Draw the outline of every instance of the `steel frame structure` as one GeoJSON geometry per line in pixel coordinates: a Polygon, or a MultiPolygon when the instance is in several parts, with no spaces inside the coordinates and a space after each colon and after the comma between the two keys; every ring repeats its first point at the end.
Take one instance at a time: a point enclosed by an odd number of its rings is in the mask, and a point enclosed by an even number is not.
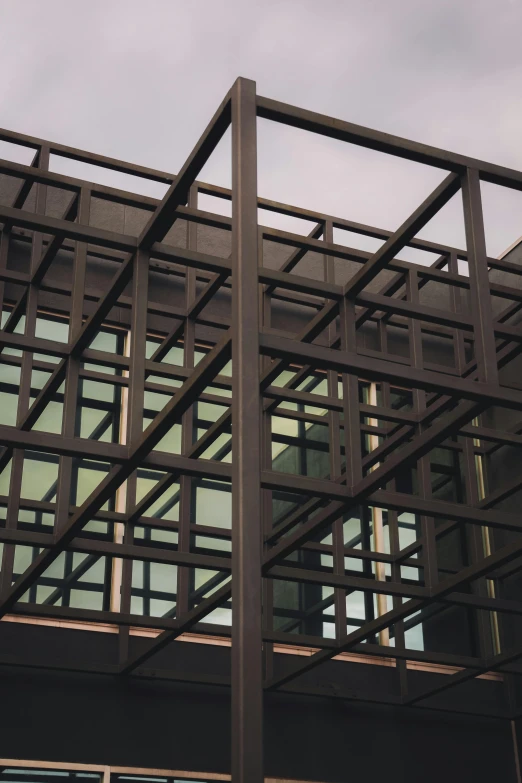
{"type": "MultiPolygon", "coordinates": [[[[204,619],[232,598],[232,779],[239,783],[263,780],[262,689],[307,692],[292,681],[345,651],[395,659],[401,686],[399,704],[430,707],[430,697],[491,671],[503,673],[506,690],[505,718],[518,715],[512,684],[522,652],[520,645],[496,651],[487,640],[485,616],[493,612],[506,622],[522,613],[522,603],[502,597],[502,579],[520,569],[522,548],[520,515],[495,507],[522,487],[522,478],[480,495],[475,463],[506,446],[522,446],[522,422],[505,432],[476,421],[492,407],[522,411],[522,388],[501,381],[498,373],[522,352],[522,328],[510,322],[522,308],[522,290],[490,280],[491,269],[522,275],[522,266],[487,256],[479,183],[483,181],[522,191],[522,173],[377,132],[258,96],[253,82],[240,77],[228,93],[177,176],[2,130],[0,139],[35,150],[32,166],[0,161],[0,173],[21,180],[11,206],[1,206],[0,295],[11,285],[23,287],[18,301],[4,301],[11,313],[0,334],[0,347],[24,351],[20,359],[2,352],[0,361],[22,366],[17,427],[0,426],[0,469],[13,462],[5,525],[0,530],[3,547],[0,613],[110,623],[120,626],[120,664],[89,667],[112,675],[148,676],[146,664],[157,652],[191,629],[217,633],[204,619]],[[441,169],[448,176],[395,232],[260,199],[257,192],[256,122],[259,117],[441,169]],[[22,597],[64,550],[123,559],[121,611],[99,611],[21,602],[22,597]],[[330,478],[316,478],[271,470],[270,416],[288,402],[328,409],[330,478]],[[104,443],[77,437],[74,424],[80,377],[106,381],[106,374],[83,367],[83,362],[121,368],[117,381],[128,389],[127,443],[104,443]],[[483,627],[478,656],[413,651],[405,646],[403,621],[427,607],[461,606],[472,610],[483,627]],[[274,579],[333,588],[336,638],[328,639],[273,630],[270,611],[274,579]],[[193,552],[189,500],[193,477],[232,482],[232,556],[193,552]],[[176,618],[154,618],[130,613],[130,565],[134,559],[179,565],[176,618]],[[49,171],[52,154],[169,185],[161,201],[49,171]],[[153,524],[146,510],[175,482],[180,481],[180,521],[163,525],[179,531],[178,548],[137,545],[132,537],[135,525],[153,524]],[[343,536],[343,516],[359,506],[388,510],[392,552],[347,548],[343,536]],[[24,449],[52,453],[60,457],[56,504],[20,499],[24,449]],[[441,445],[458,452],[463,466],[467,502],[452,502],[432,497],[429,452],[441,445]],[[464,250],[418,239],[417,234],[460,189],[463,200],[467,246],[464,250]],[[89,217],[92,198],[145,209],[151,216],[138,238],[91,226],[89,217]],[[35,322],[41,290],[69,297],[69,343],[35,337],[35,322]],[[88,346],[115,306],[131,310],[131,355],[107,355],[88,346]],[[474,556],[456,572],[442,579],[437,562],[437,540],[449,531],[464,528],[476,531],[474,556]],[[111,462],[110,472],[80,507],[70,504],[71,467],[75,457],[111,462]],[[200,171],[231,125],[233,185],[231,191],[196,181],[200,171]],[[232,390],[231,406],[197,441],[192,438],[194,402],[212,398],[207,389],[214,384],[232,390]],[[345,596],[351,590],[389,597],[392,605],[354,631],[347,631],[345,596]],[[167,307],[147,299],[149,272],[177,276],[185,286],[186,308],[167,307]],[[299,335],[271,329],[271,301],[278,299],[308,307],[313,315],[299,335]],[[144,392],[156,388],[151,375],[183,381],[181,386],[143,432],[144,392]],[[407,678],[407,660],[458,667],[427,691],[410,690],[407,678]],[[198,251],[195,231],[198,223],[232,232],[230,260],[198,251]],[[54,435],[32,429],[61,384],[65,383],[62,435],[54,435]],[[260,225],[257,208],[308,220],[313,226],[308,237],[260,225]],[[87,258],[92,256],[120,263],[105,293],[86,286],[87,258]],[[196,567],[220,572],[217,591],[191,606],[188,573],[196,567]],[[173,327],[150,360],[145,357],[147,318],[152,311],[172,318],[173,327]],[[32,532],[17,525],[19,507],[55,511],[54,533],[32,532]],[[422,357],[425,333],[452,343],[455,367],[431,364],[422,357]],[[121,523],[126,531],[120,542],[95,540],[81,535],[86,524],[95,518],[121,523]],[[334,243],[332,230],[340,228],[382,240],[382,246],[373,254],[334,243]],[[405,549],[398,546],[397,517],[404,510],[421,517],[422,535],[405,549]],[[276,643],[316,647],[316,653],[280,670],[273,662],[276,643]],[[269,511],[272,491],[300,496],[304,501],[274,527],[269,511]],[[222,336],[197,366],[194,361],[196,324],[222,329],[222,336]],[[62,247],[74,252],[73,286],[49,278],[53,261],[62,247]],[[424,304],[418,294],[431,281],[450,288],[452,312],[424,304]],[[48,381],[33,402],[30,397],[31,370],[43,365],[35,353],[58,357],[48,381]],[[278,272],[262,265],[264,241],[292,247],[292,253],[278,272]],[[39,546],[42,551],[17,581],[12,581],[15,545],[39,546]],[[295,274],[295,268],[310,251],[325,256],[323,282],[295,274]],[[144,466],[166,473],[146,497],[136,502],[136,470],[144,466]],[[198,192],[232,200],[232,219],[197,208],[198,192]],[[8,265],[12,240],[31,241],[30,274],[8,265]],[[61,219],[46,214],[46,190],[50,187],[70,193],[70,202],[61,219]],[[232,431],[232,463],[202,458],[210,444],[232,431]],[[133,655],[129,647],[129,627],[160,629],[145,651],[133,655]],[[172,426],[182,421],[182,454],[168,454],[154,449],[172,426]],[[297,388],[312,370],[326,373],[328,394],[320,397],[297,388]],[[408,335],[409,355],[401,357],[387,349],[387,329],[400,328],[408,335]],[[205,309],[221,289],[231,295],[231,318],[209,316],[205,309]],[[359,378],[381,384],[382,405],[359,402],[359,378]],[[396,258],[405,246],[433,253],[435,262],[428,268],[396,258]],[[397,411],[389,404],[392,384],[412,391],[413,410],[397,411]],[[370,322],[381,339],[379,352],[357,347],[357,332],[370,322]],[[331,555],[333,567],[303,565],[288,558],[300,551],[331,555]],[[417,468],[417,493],[398,492],[395,479],[408,466],[417,468]],[[177,219],[188,221],[187,248],[163,241],[177,219]],[[477,542],[484,531],[508,531],[509,542],[484,551],[477,542]],[[185,349],[185,367],[161,364],[162,357],[181,339],[185,349]],[[125,512],[101,510],[124,482],[128,483],[125,512]],[[334,260],[360,265],[345,285],[335,283],[334,260]],[[412,584],[401,577],[401,567],[408,564],[423,567],[423,583],[412,584]],[[345,557],[357,557],[371,568],[358,577],[346,573],[345,557]],[[361,454],[361,433],[377,435],[379,444],[366,455],[361,454]],[[395,274],[377,293],[367,289],[384,269],[395,274]],[[377,635],[394,626],[395,647],[377,644],[377,635]],[[274,383],[289,366],[297,368],[286,386],[274,383]],[[508,301],[499,316],[491,306],[494,296],[508,301]],[[37,191],[34,212],[23,209],[31,190],[37,191]],[[220,373],[232,358],[233,379],[220,373]],[[469,276],[459,273],[458,260],[468,262],[469,276]],[[25,334],[13,331],[25,315],[25,334]],[[317,538],[332,530],[331,544],[317,538]],[[497,588],[488,594],[486,578],[497,588]]],[[[300,416],[309,423],[317,419],[308,409],[300,416]]]]}

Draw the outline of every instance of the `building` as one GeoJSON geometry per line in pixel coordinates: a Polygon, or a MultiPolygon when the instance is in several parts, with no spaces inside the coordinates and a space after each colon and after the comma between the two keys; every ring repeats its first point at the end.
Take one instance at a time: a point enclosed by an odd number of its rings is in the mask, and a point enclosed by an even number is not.
{"type": "Polygon", "coordinates": [[[0,140],[31,150],[31,165],[0,161],[0,272],[2,304],[0,371],[0,493],[2,550],[0,596],[1,781],[52,783],[67,776],[127,781],[222,780],[255,783],[264,779],[334,783],[359,778],[369,781],[520,781],[517,730],[522,708],[520,449],[522,442],[520,245],[500,259],[487,257],[479,181],[522,190],[522,173],[376,132],[257,96],[253,81],[237,80],[177,177],[3,130],[0,140]],[[441,184],[397,231],[388,231],[258,198],[256,183],[256,115],[447,171],[441,184]],[[169,190],[161,201],[53,172],[53,155],[163,183],[169,190]],[[459,191],[463,199],[467,249],[452,248],[417,238],[424,225],[459,191]],[[199,183],[198,173],[231,124],[233,190],[199,183]],[[258,207],[310,221],[308,237],[258,225],[258,207]],[[376,253],[362,252],[336,240],[346,230],[382,240],[376,253]],[[232,202],[232,218],[197,208],[200,193],[232,202]],[[405,246],[433,254],[428,267],[399,259],[405,246]]]}

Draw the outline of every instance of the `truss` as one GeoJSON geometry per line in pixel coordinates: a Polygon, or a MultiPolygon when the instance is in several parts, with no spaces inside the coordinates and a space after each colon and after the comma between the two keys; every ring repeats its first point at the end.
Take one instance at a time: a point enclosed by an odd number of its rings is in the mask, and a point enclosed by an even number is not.
{"type": "Polygon", "coordinates": [[[506,719],[516,714],[512,682],[522,647],[510,642],[511,627],[522,607],[503,587],[521,565],[520,515],[497,506],[520,490],[522,479],[488,487],[487,463],[502,451],[522,446],[522,422],[502,430],[497,423],[498,410],[521,411],[522,389],[508,378],[522,347],[522,330],[517,324],[522,294],[516,283],[522,266],[486,256],[480,181],[522,191],[522,173],[367,129],[257,96],[254,82],[237,79],[177,177],[3,130],[0,139],[35,150],[32,166],[0,161],[0,172],[21,182],[10,206],[1,206],[0,290],[9,315],[0,334],[1,362],[21,367],[17,426],[0,426],[1,470],[12,464],[4,527],[0,612],[119,625],[120,664],[89,669],[124,676],[148,676],[147,662],[161,649],[187,631],[228,634],[205,619],[232,600],[233,780],[262,780],[262,690],[299,690],[299,677],[344,652],[395,659],[401,695],[392,703],[430,707],[436,694],[493,671],[504,677],[506,719]],[[442,169],[448,176],[394,233],[258,198],[255,121],[259,117],[442,169]],[[24,597],[64,551],[123,560],[120,607],[97,611],[28,601],[24,597]],[[273,414],[327,426],[329,471],[326,477],[292,474],[272,469],[271,422],[273,414]],[[109,379],[128,389],[125,444],[79,437],[75,423],[80,379],[107,382],[106,367],[119,371],[109,379]],[[404,631],[412,617],[453,607],[471,613],[477,630],[474,655],[408,649],[404,631]],[[232,552],[205,552],[193,543],[197,528],[191,516],[191,486],[195,478],[232,482],[232,530],[205,530],[232,542],[232,552]],[[329,589],[323,606],[334,606],[334,638],[304,631],[298,622],[273,626],[275,581],[329,589]],[[132,564],[137,560],[178,565],[175,618],[131,613],[132,564]],[[60,156],[169,185],[162,201],[50,172],[50,155],[60,156]],[[20,497],[25,450],[59,455],[56,499],[27,501],[20,497]],[[467,247],[463,250],[418,239],[419,232],[460,190],[463,200],[467,247]],[[149,217],[139,237],[96,227],[90,217],[93,198],[148,211],[149,217]],[[343,520],[385,511],[391,543],[387,553],[375,538],[358,548],[345,543],[343,520]],[[117,305],[131,314],[129,355],[110,355],[90,345],[117,305]],[[231,191],[198,182],[197,175],[231,125],[233,185],[231,191]],[[460,464],[462,495],[452,499],[436,497],[429,464],[436,447],[450,451],[460,464]],[[67,312],[70,339],[65,343],[35,335],[41,292],[55,295],[67,312]],[[110,471],[80,506],[71,502],[72,470],[79,458],[110,463],[110,471]],[[147,295],[151,273],[177,279],[185,287],[185,308],[155,302],[147,295]],[[194,439],[194,404],[216,399],[215,388],[230,394],[223,415],[194,439]],[[408,682],[406,661],[456,667],[428,690],[417,690],[408,682]],[[464,532],[469,544],[465,561],[451,572],[440,567],[440,541],[453,531],[464,532]],[[290,302],[310,315],[298,334],[271,327],[272,302],[290,302]],[[231,232],[231,258],[201,252],[197,246],[197,224],[231,232]],[[311,232],[305,236],[258,225],[258,207],[310,221],[311,232]],[[181,384],[143,432],[144,394],[158,388],[158,378],[181,384]],[[166,522],[146,513],[175,482],[180,484],[180,520],[166,522]],[[90,288],[87,281],[89,258],[110,260],[116,271],[104,293],[90,288]],[[61,388],[64,402],[61,435],[33,428],[61,388]],[[334,228],[378,238],[383,243],[374,254],[334,243],[334,228]],[[176,547],[135,543],[136,526],[178,530],[176,547]],[[147,322],[152,313],[170,319],[171,326],[152,356],[146,359],[147,322]],[[346,595],[363,592],[369,615],[354,631],[347,626],[346,595]],[[20,508],[54,513],[53,531],[32,530],[19,522],[20,508]],[[455,360],[445,365],[427,361],[422,342],[427,335],[450,349],[455,360]],[[232,201],[232,219],[198,209],[198,193],[232,201]],[[277,271],[262,265],[266,242],[286,246],[292,252],[277,271]],[[85,525],[99,519],[123,527],[120,539],[85,535],[85,525]],[[310,252],[324,256],[323,281],[295,273],[310,252]],[[15,552],[18,545],[38,547],[41,552],[13,582],[15,552]],[[402,547],[397,522],[404,512],[420,520],[416,540],[402,547]],[[45,213],[48,189],[67,192],[69,200],[61,219],[45,213]],[[64,249],[73,255],[72,284],[52,277],[56,258],[64,249]],[[30,272],[19,271],[10,261],[13,242],[30,242],[30,272]],[[164,474],[143,498],[136,497],[137,471],[143,467],[164,474]],[[308,658],[289,656],[282,666],[273,654],[277,643],[316,648],[308,658]],[[196,330],[202,323],[217,335],[200,362],[195,364],[196,330]],[[182,424],[181,454],[167,453],[156,448],[175,424],[182,424]],[[427,305],[421,289],[434,284],[447,290],[451,308],[427,305]],[[129,628],[156,628],[160,634],[137,652],[129,641],[129,628]],[[33,400],[30,373],[50,366],[40,356],[57,357],[44,386],[33,400]],[[432,266],[407,263],[397,257],[406,246],[433,254],[432,266]],[[208,458],[208,449],[230,431],[232,459],[208,458]],[[272,510],[274,492],[295,499],[290,511],[274,523],[272,510]],[[327,392],[321,396],[298,387],[315,372],[326,378],[327,392]],[[177,221],[187,221],[187,246],[172,245],[167,236],[177,221]],[[359,399],[360,382],[379,384],[380,401],[359,399]],[[218,294],[230,300],[230,316],[214,316],[210,306],[218,294]],[[393,386],[411,395],[410,409],[394,407],[390,399],[393,386]],[[194,568],[212,572],[206,592],[192,587],[194,568]],[[409,350],[402,356],[388,349],[389,336],[401,332],[409,350]],[[184,367],[161,361],[182,340],[184,367]],[[126,483],[125,509],[103,509],[126,483]],[[366,328],[375,336],[375,349],[363,348],[357,338],[366,328]],[[344,284],[335,281],[335,264],[354,270],[344,284]],[[514,286],[495,281],[493,269],[513,275],[514,286]],[[346,557],[362,563],[360,575],[345,567],[346,557]],[[416,477],[408,492],[401,483],[408,472],[416,477]],[[478,459],[485,465],[485,488],[476,469],[478,459]],[[406,567],[418,569],[418,579],[404,578],[406,567]],[[30,193],[36,194],[34,211],[24,208],[30,193]],[[459,261],[468,262],[469,276],[459,272],[459,261]],[[222,373],[231,359],[233,376],[222,373]],[[15,331],[25,316],[24,333],[15,331]]]}

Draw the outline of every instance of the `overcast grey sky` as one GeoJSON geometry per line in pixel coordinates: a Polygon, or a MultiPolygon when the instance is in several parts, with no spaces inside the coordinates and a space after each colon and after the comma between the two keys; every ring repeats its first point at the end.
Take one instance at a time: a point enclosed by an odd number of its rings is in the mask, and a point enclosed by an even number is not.
{"type": "MultiPolygon", "coordinates": [[[[375,128],[522,170],[522,0],[182,0],[0,0],[0,126],[172,172],[180,167],[224,95],[239,74],[255,80],[260,94],[375,128]]],[[[443,178],[440,172],[260,120],[259,125],[259,195],[394,229],[443,178]]],[[[489,253],[496,254],[522,234],[522,196],[489,186],[483,188],[489,253]]],[[[424,236],[463,245],[460,204],[456,200],[425,230],[424,236]]],[[[206,178],[224,185],[230,180],[226,138],[203,174],[206,178]]],[[[3,144],[0,154],[9,156],[3,144]]]]}

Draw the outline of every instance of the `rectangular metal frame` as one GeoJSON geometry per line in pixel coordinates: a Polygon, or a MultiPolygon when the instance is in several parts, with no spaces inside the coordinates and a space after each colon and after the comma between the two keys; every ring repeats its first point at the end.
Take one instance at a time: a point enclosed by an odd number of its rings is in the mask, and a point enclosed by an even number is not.
{"type": "MultiPolygon", "coordinates": [[[[522,352],[522,328],[506,322],[522,308],[522,289],[490,280],[491,269],[522,275],[522,266],[487,257],[479,182],[484,181],[522,191],[522,173],[385,134],[257,96],[254,82],[237,79],[177,176],[2,130],[0,139],[36,150],[31,167],[0,160],[0,172],[22,182],[11,206],[0,206],[0,295],[10,283],[23,289],[0,333],[0,347],[23,350],[17,427],[0,426],[0,471],[12,460],[11,488],[0,538],[4,545],[0,599],[0,616],[13,613],[114,623],[121,627],[120,664],[91,669],[146,677],[145,662],[181,634],[203,625],[206,615],[232,598],[233,779],[239,783],[263,780],[262,690],[300,690],[288,683],[345,651],[396,658],[402,705],[430,706],[430,697],[489,671],[505,672],[507,719],[519,713],[510,684],[522,646],[493,653],[485,642],[477,658],[409,650],[404,646],[403,622],[424,607],[465,606],[482,616],[496,611],[504,623],[522,612],[522,604],[474,588],[520,568],[522,549],[519,515],[493,507],[522,488],[522,478],[481,497],[473,493],[475,455],[491,455],[503,445],[522,446],[522,422],[507,433],[475,422],[492,405],[522,411],[522,388],[502,384],[498,372],[522,352]],[[394,233],[257,197],[256,121],[259,117],[435,167],[450,173],[394,233]],[[121,610],[107,612],[23,604],[22,597],[64,550],[124,559],[121,610]],[[281,672],[274,667],[273,643],[286,636],[273,630],[268,616],[273,579],[334,587],[336,639],[322,640],[316,653],[281,672]],[[270,416],[284,401],[326,408],[330,440],[330,479],[274,472],[270,459],[270,416]],[[126,445],[83,440],[73,434],[79,378],[108,379],[82,365],[85,360],[126,370],[117,382],[129,389],[126,445]],[[194,476],[233,482],[232,557],[191,552],[190,491],[194,476]],[[402,551],[395,536],[391,554],[345,548],[342,531],[343,514],[360,506],[387,509],[392,516],[405,510],[422,517],[422,537],[402,551]],[[18,529],[18,509],[39,506],[19,498],[25,449],[60,455],[54,534],[18,529]],[[177,618],[143,617],[130,613],[130,563],[136,558],[179,565],[177,618]],[[455,574],[439,579],[436,542],[445,532],[465,525],[510,531],[510,543],[481,554],[455,574]],[[170,185],[160,201],[48,171],[52,154],[170,185]],[[177,550],[134,544],[134,526],[152,524],[145,512],[177,480],[181,481],[181,510],[177,550]],[[467,504],[432,498],[428,454],[441,443],[464,456],[470,492],[467,504]],[[467,249],[460,249],[418,239],[417,234],[460,189],[463,199],[467,249]],[[149,211],[151,216],[138,238],[89,225],[93,197],[149,211]],[[68,345],[34,335],[40,290],[70,297],[68,345]],[[108,356],[88,346],[115,306],[131,309],[132,348],[128,357],[108,356]],[[70,507],[71,459],[88,456],[112,463],[111,471],[80,507],[70,507]],[[196,443],[191,437],[193,404],[210,397],[207,388],[215,383],[232,390],[231,406],[196,443]],[[347,633],[344,595],[352,589],[393,597],[393,607],[347,633]],[[232,129],[232,191],[198,182],[197,176],[230,125],[232,129]],[[425,692],[411,691],[402,662],[409,658],[435,664],[451,660],[460,670],[425,692]],[[149,375],[175,378],[184,382],[143,433],[141,423],[149,375]],[[270,306],[274,298],[306,306],[313,315],[299,335],[283,334],[270,327],[270,306]],[[149,271],[182,278],[186,293],[186,308],[161,306],[147,299],[149,271]],[[189,606],[187,572],[195,567],[231,574],[231,579],[197,605],[189,606]],[[232,231],[232,257],[226,259],[197,251],[197,224],[232,231]],[[54,393],[65,382],[63,434],[52,435],[32,429],[54,393]],[[117,271],[105,293],[86,288],[87,255],[117,261],[117,271]],[[455,347],[456,367],[428,364],[422,356],[423,333],[450,340],[455,347]],[[257,207],[312,222],[308,237],[258,225],[257,207]],[[173,327],[150,360],[145,358],[147,319],[151,312],[173,317],[173,327]],[[273,490],[308,499],[274,529],[266,520],[273,490]],[[125,527],[122,542],[97,541],[81,536],[85,524],[95,518],[111,519],[125,527]],[[383,240],[378,252],[370,253],[333,243],[334,227],[383,240]],[[431,280],[451,288],[453,312],[424,305],[418,293],[431,280]],[[59,357],[47,384],[31,403],[30,372],[40,364],[35,352],[59,357]],[[50,279],[52,264],[61,247],[75,250],[73,286],[50,279]],[[194,364],[195,326],[204,323],[224,332],[200,363],[194,364]],[[139,503],[135,498],[136,469],[145,466],[167,474],[139,503]],[[293,251],[279,272],[263,267],[263,241],[289,246],[293,251]],[[33,544],[43,551],[12,585],[15,544],[33,544]],[[292,271],[310,251],[325,257],[324,281],[302,277],[292,271]],[[232,464],[200,457],[220,434],[232,431],[232,464]],[[162,633],[137,655],[130,652],[129,626],[160,628],[162,633]],[[182,421],[183,454],[175,455],[153,451],[172,425],[182,421]],[[66,190],[72,196],[61,219],[45,214],[46,188],[66,190]],[[30,273],[8,266],[11,241],[31,241],[30,273]],[[197,193],[232,200],[232,219],[201,210],[197,206],[197,193]],[[302,566],[284,559],[296,551],[331,553],[333,568],[302,566]],[[231,289],[232,319],[208,316],[205,308],[220,290],[231,289]],[[400,357],[386,349],[386,327],[408,330],[409,356],[400,357]],[[380,383],[384,401],[379,407],[358,402],[358,379],[380,383]],[[395,411],[389,402],[391,384],[412,390],[415,408],[410,412],[395,411]],[[382,338],[380,352],[357,348],[356,333],[369,321],[382,338]],[[420,484],[418,494],[398,493],[395,482],[401,470],[416,465],[420,484]],[[314,370],[328,378],[328,394],[322,397],[296,388],[314,370]],[[401,566],[420,554],[425,583],[415,586],[401,579],[401,566]],[[176,247],[163,241],[177,219],[189,222],[187,247],[176,247]],[[396,257],[405,246],[434,254],[430,267],[408,263],[396,257]],[[186,349],[184,368],[161,364],[162,357],[182,338],[186,349]],[[127,485],[126,511],[99,511],[125,481],[127,485]],[[344,286],[335,282],[334,260],[361,265],[344,286]],[[344,573],[346,556],[360,557],[371,569],[359,577],[344,573]],[[371,640],[391,626],[398,628],[396,648],[381,646],[371,640]],[[361,433],[378,433],[381,443],[366,456],[361,455],[361,433]],[[367,289],[384,269],[396,273],[378,292],[367,289]],[[290,365],[298,370],[285,387],[273,383],[290,365]],[[492,297],[508,300],[500,315],[493,313],[492,297]],[[37,189],[34,212],[23,208],[33,188],[37,189]],[[332,528],[332,544],[319,543],[316,536],[332,528]],[[392,577],[377,567],[372,575],[371,564],[389,563],[392,577]],[[468,262],[469,276],[458,273],[458,259],[468,262]],[[233,380],[220,372],[232,358],[233,380]],[[459,297],[465,291],[471,305],[465,313],[459,297]],[[25,333],[13,332],[25,315],[25,333]],[[465,348],[472,347],[474,359],[466,361],[465,348]],[[85,303],[93,308],[85,319],[85,303]]],[[[295,633],[294,644],[309,644],[311,638],[295,633]]],[[[17,364],[18,358],[1,353],[0,360],[17,364]]],[[[302,420],[315,421],[309,407],[302,420]]]]}

